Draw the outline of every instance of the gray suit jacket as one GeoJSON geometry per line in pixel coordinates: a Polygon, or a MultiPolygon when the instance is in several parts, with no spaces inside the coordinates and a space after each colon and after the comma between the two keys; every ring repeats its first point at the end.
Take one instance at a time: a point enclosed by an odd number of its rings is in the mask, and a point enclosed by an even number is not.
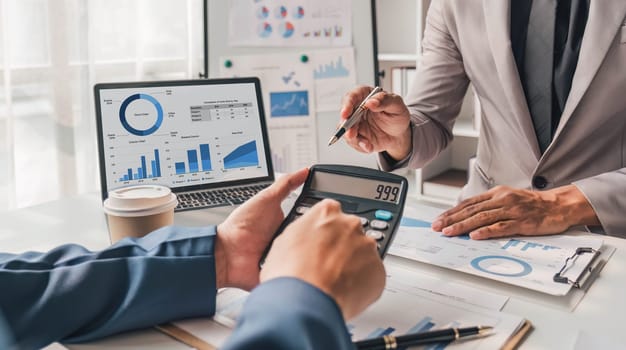
{"type": "MultiPolygon", "coordinates": [[[[413,122],[413,152],[408,163],[411,168],[420,168],[442,151],[452,140],[452,129],[470,81],[480,101],[483,111],[476,166],[470,170],[469,181],[463,192],[463,197],[473,196],[499,184],[520,188],[533,188],[532,179],[542,175],[548,182],[547,189],[573,183],[583,192],[595,210],[605,232],[614,235],[626,235],[626,0],[607,0],[591,1],[589,17],[571,90],[554,139],[544,154],[540,154],[530,115],[511,48],[509,0],[434,0],[429,9],[423,43],[423,53],[413,87],[406,100],[413,122]]],[[[387,167],[381,156],[381,167],[387,167]]]]}

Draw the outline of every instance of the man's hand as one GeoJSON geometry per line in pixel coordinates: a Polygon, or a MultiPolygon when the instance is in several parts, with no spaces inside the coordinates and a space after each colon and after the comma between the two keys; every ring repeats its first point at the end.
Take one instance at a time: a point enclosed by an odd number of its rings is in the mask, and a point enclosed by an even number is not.
{"type": "MultiPolygon", "coordinates": [[[[365,107],[368,109],[358,124],[348,130],[344,135],[346,142],[352,147],[358,151],[366,153],[386,151],[394,160],[400,160],[404,158],[410,153],[412,145],[410,125],[410,115],[408,109],[400,96],[385,92],[379,92],[366,102],[365,107]]],[[[350,91],[344,96],[340,116],[342,121],[349,118],[352,112],[373,89],[367,86],[363,86],[350,91]]]]}
{"type": "Polygon", "coordinates": [[[362,311],[379,297],[382,292],[385,281],[384,267],[377,251],[376,242],[364,235],[359,217],[343,214],[339,202],[326,199],[317,204],[303,216],[288,226],[285,230],[275,241],[265,261],[261,274],[261,281],[279,277],[295,277],[310,283],[334,298],[341,309],[345,319],[349,319],[362,311]]]}
{"type": "Polygon", "coordinates": [[[256,286],[259,282],[259,261],[263,252],[284,218],[280,204],[291,192],[304,183],[308,174],[308,169],[303,169],[297,172],[283,176],[270,186],[259,193],[232,212],[226,220],[217,227],[217,237],[215,250],[217,279],[217,287],[236,287],[249,290],[256,286]]]}
{"type": "Polygon", "coordinates": [[[599,225],[598,219],[593,209],[582,193],[573,184],[546,191],[534,191],[498,186],[482,194],[463,201],[455,207],[443,213],[433,222],[432,227],[434,231],[442,231],[443,235],[454,236],[469,233],[472,239],[484,239],[514,235],[540,235],[560,233],[575,225],[599,225]]]}

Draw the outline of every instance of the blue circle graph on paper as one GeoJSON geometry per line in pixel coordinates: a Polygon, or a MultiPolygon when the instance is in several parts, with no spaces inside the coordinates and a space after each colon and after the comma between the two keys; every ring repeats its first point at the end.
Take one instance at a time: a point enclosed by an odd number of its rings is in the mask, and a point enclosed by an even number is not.
{"type": "Polygon", "coordinates": [[[294,25],[290,22],[286,22],[280,23],[279,28],[280,33],[283,38],[287,38],[291,37],[294,33],[295,29],[294,25]]]}
{"type": "Polygon", "coordinates": [[[303,18],[305,14],[304,9],[302,6],[297,6],[294,11],[293,13],[293,17],[297,19],[299,19],[303,18]]]}
{"type": "Polygon", "coordinates": [[[287,8],[284,6],[277,6],[279,7],[275,8],[275,17],[278,19],[283,19],[287,17],[287,8]]]}
{"type": "Polygon", "coordinates": [[[257,18],[261,19],[265,19],[269,17],[269,9],[265,6],[261,6],[261,7],[257,9],[257,18]]]}
{"type": "Polygon", "coordinates": [[[258,34],[261,38],[265,38],[269,37],[272,33],[272,26],[267,22],[263,22],[258,25],[258,31],[257,29],[258,34]]]}
{"type": "Polygon", "coordinates": [[[163,121],[163,110],[161,104],[155,98],[150,95],[146,94],[134,94],[125,99],[122,103],[119,112],[120,120],[124,128],[129,132],[134,135],[141,136],[146,136],[151,134],[158,130],[161,125],[163,121]],[[156,110],[157,116],[155,123],[150,127],[143,130],[134,128],[128,121],[126,115],[126,111],[129,105],[133,102],[140,99],[150,102],[154,106],[156,110]]]}
{"type": "Polygon", "coordinates": [[[527,275],[532,272],[532,267],[526,262],[519,259],[514,258],[506,256],[489,255],[475,258],[470,263],[472,267],[482,272],[496,275],[506,277],[522,277],[527,275]],[[518,264],[522,267],[522,271],[515,273],[502,273],[488,270],[480,265],[482,261],[493,260],[495,259],[507,260],[518,264]]]}

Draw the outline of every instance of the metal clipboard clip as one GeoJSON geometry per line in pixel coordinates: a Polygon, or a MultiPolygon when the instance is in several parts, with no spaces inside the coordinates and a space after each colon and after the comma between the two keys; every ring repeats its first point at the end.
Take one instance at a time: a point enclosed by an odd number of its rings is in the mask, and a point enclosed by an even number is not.
{"type": "Polygon", "coordinates": [[[593,271],[595,259],[600,255],[600,250],[587,247],[578,247],[574,253],[565,260],[564,264],[561,268],[553,277],[553,281],[559,283],[571,284],[574,288],[580,288],[586,277],[590,275],[593,271]],[[593,253],[593,256],[587,265],[575,281],[563,275],[566,270],[571,267],[577,258],[579,256],[586,253],[593,253]]]}

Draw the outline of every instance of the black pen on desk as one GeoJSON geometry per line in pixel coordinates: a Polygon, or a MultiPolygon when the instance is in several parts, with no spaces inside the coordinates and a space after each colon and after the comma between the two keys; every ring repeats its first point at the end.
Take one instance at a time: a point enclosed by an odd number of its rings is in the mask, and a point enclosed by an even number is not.
{"type": "Polygon", "coordinates": [[[377,86],[371,91],[359,105],[352,113],[349,118],[344,121],[339,127],[329,141],[327,146],[330,146],[336,142],[345,132],[353,126],[360,120],[361,116],[367,109],[365,106],[365,103],[378,92],[383,90],[377,86]]]}
{"type": "Polygon", "coordinates": [[[411,346],[415,346],[434,343],[449,342],[473,336],[483,336],[488,334],[494,328],[490,326],[474,326],[476,327],[457,328],[453,328],[424,332],[397,336],[388,335],[381,337],[354,342],[358,350],[378,350],[404,348],[411,346]]]}

